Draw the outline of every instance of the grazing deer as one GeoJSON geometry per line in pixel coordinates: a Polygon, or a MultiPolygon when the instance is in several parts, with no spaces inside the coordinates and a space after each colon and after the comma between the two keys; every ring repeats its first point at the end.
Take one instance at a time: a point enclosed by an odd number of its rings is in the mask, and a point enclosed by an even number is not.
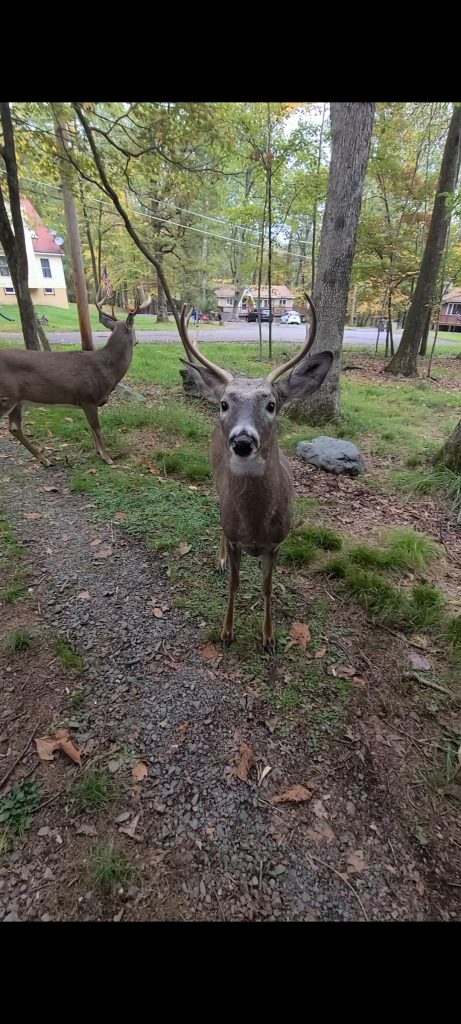
{"type": "Polygon", "coordinates": [[[96,302],[101,322],[112,331],[105,347],[95,351],[76,351],[60,353],[25,350],[0,350],[0,417],[8,415],[10,432],[19,441],[46,467],[52,465],[22,431],[22,406],[24,402],[43,405],[77,406],[83,410],[93,434],[97,454],[108,464],[112,464],[103,442],[97,408],[105,405],[118,382],[124,377],[132,361],[133,347],[136,342],[134,327],[134,317],[151,302],[150,296],[139,306],[129,313],[124,322],[103,312],[106,296],[101,300],[96,302]]]}
{"type": "Polygon", "coordinates": [[[305,295],[311,311],[311,327],[308,339],[301,352],[287,362],[271,371],[267,378],[254,379],[240,374],[234,376],[206,358],[188,336],[185,306],[180,314],[181,338],[189,359],[193,356],[201,365],[188,361],[180,372],[184,379],[204,398],[220,405],[220,420],[212,436],[210,452],[214,478],[218,494],[222,532],[218,569],[223,573],[228,559],[230,564],[229,600],[221,636],[224,645],[229,646],[234,638],[234,603],[239,584],[239,571],[242,551],[261,558],[264,610],[262,634],[264,650],[270,654],[276,653],[271,606],[273,568],[278,548],[289,532],[292,522],[294,487],[289,464],[277,445],[276,415],[283,407],[300,399],[319,388],[331,366],[333,357],[328,350],[305,359],[314,342],[316,331],[316,313],[311,299],[305,295]],[[293,371],[283,381],[278,379],[289,370],[293,371]]]}

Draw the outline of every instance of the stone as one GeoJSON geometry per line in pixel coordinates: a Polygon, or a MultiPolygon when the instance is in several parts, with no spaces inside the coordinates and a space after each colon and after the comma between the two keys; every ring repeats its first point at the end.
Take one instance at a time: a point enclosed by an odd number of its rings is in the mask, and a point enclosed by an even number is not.
{"type": "Polygon", "coordinates": [[[351,442],[343,439],[324,436],[320,436],[310,441],[302,441],[297,445],[296,452],[303,460],[316,467],[321,468],[328,472],[357,476],[366,470],[365,462],[357,446],[351,442]]]}

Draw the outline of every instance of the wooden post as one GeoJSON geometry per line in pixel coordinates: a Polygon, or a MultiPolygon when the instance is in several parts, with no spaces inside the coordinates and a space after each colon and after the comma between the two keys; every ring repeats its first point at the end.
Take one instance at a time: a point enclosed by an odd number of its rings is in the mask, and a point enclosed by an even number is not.
{"type": "Polygon", "coordinates": [[[65,138],[66,132],[66,126],[61,116],[56,114],[56,139],[58,150],[61,156],[61,180],[64,210],[69,244],[81,339],[83,349],[90,350],[94,349],[88,302],[88,297],[84,269],[76,204],[74,199],[70,177],[70,167],[67,159],[65,138]]]}

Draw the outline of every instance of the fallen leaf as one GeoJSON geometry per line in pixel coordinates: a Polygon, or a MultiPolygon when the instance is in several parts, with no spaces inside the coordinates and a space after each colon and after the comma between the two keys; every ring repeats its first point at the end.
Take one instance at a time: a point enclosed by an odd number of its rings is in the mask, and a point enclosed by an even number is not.
{"type": "Polygon", "coordinates": [[[179,737],[178,741],[181,746],[186,740],[187,736],[190,726],[190,722],[186,719],[179,727],[179,737]]]}
{"type": "Polygon", "coordinates": [[[264,721],[264,723],[271,734],[274,732],[278,724],[278,719],[276,716],[272,716],[270,717],[264,721]]]}
{"type": "Polygon", "coordinates": [[[91,467],[88,471],[88,473],[92,475],[96,475],[97,471],[96,469],[92,468],[91,467]]]}
{"type": "Polygon", "coordinates": [[[158,467],[146,458],[141,458],[140,462],[148,469],[150,473],[157,475],[160,471],[158,467]]]}
{"type": "Polygon", "coordinates": [[[449,784],[443,788],[444,795],[453,797],[459,801],[461,801],[461,785],[457,784],[449,784]]]}
{"type": "Polygon", "coordinates": [[[417,653],[417,651],[410,651],[408,655],[408,661],[410,665],[414,670],[421,671],[431,671],[433,667],[432,662],[428,658],[423,655],[417,653]]]}
{"type": "Polygon", "coordinates": [[[76,834],[79,835],[79,834],[89,836],[96,836],[97,832],[96,828],[90,824],[82,823],[76,830],[76,834]]]}
{"type": "Polygon", "coordinates": [[[140,761],[133,766],[132,770],[132,774],[133,778],[137,781],[141,781],[147,776],[148,772],[148,768],[146,764],[140,761]]]}
{"type": "Polygon", "coordinates": [[[235,769],[235,775],[242,781],[247,781],[249,772],[254,758],[254,751],[247,743],[242,743],[240,748],[237,765],[235,769]]]}
{"type": "Polygon", "coordinates": [[[364,870],[366,866],[363,857],[363,851],[359,850],[352,854],[347,857],[348,873],[360,873],[364,870]]]}
{"type": "Polygon", "coordinates": [[[428,645],[428,640],[425,636],[415,635],[412,639],[412,646],[415,646],[421,649],[426,649],[428,645]]]}
{"type": "Polygon", "coordinates": [[[63,752],[81,767],[81,758],[80,753],[71,740],[68,730],[58,730],[54,737],[42,737],[35,740],[37,752],[40,760],[48,761],[52,761],[54,752],[59,749],[63,752]]]}
{"type": "Polygon", "coordinates": [[[140,815],[139,812],[129,825],[123,826],[119,829],[119,832],[127,835],[132,838],[135,838],[135,834],[140,815]]]}
{"type": "Polygon", "coordinates": [[[191,551],[192,545],[186,543],[188,542],[181,542],[179,545],[177,550],[179,555],[182,556],[186,555],[187,553],[191,551]]]}
{"type": "Polygon", "coordinates": [[[65,421],[68,422],[73,423],[74,421],[72,417],[64,417],[65,421]]]}
{"type": "Polygon", "coordinates": [[[34,512],[30,512],[32,513],[24,513],[24,518],[27,520],[37,520],[43,517],[40,515],[42,514],[34,512]]]}
{"type": "Polygon", "coordinates": [[[117,512],[116,512],[113,518],[117,521],[121,521],[125,519],[126,519],[126,513],[121,511],[117,512]]]}
{"type": "Polygon", "coordinates": [[[158,618],[162,618],[164,613],[160,607],[154,607],[153,609],[153,613],[154,617],[158,618]]]}
{"type": "Polygon", "coordinates": [[[77,596],[77,600],[90,600],[90,595],[89,591],[81,591],[77,596]]]}
{"type": "Polygon", "coordinates": [[[56,486],[45,486],[44,488],[44,492],[51,493],[60,493],[58,487],[56,486]]]}
{"type": "Polygon", "coordinates": [[[95,557],[101,559],[105,559],[111,556],[113,552],[111,547],[104,547],[95,552],[95,557]]]}
{"type": "Polygon", "coordinates": [[[323,819],[328,819],[328,813],[321,800],[317,799],[312,806],[313,811],[316,817],[323,819]]]}
{"type": "Polygon", "coordinates": [[[258,786],[261,786],[264,780],[271,771],[272,770],[271,766],[267,765],[266,765],[261,773],[261,774],[258,781],[258,786]]]}
{"type": "Polygon", "coordinates": [[[115,821],[117,824],[121,824],[128,820],[131,816],[131,812],[128,811],[120,813],[116,818],[115,821]]]}
{"type": "Polygon", "coordinates": [[[191,485],[187,488],[191,491],[198,491],[198,487],[195,485],[191,485]]]}
{"type": "Polygon", "coordinates": [[[222,655],[220,651],[213,645],[209,644],[200,649],[200,654],[203,659],[211,663],[217,663],[222,660],[222,655]]]}
{"type": "Polygon", "coordinates": [[[96,547],[102,544],[103,543],[101,538],[95,538],[92,542],[91,540],[90,546],[95,547],[96,547]]]}
{"type": "Polygon", "coordinates": [[[366,688],[368,685],[367,681],[363,678],[359,676],[355,675],[354,675],[352,679],[353,684],[362,688],[366,688]]]}
{"type": "Polygon", "coordinates": [[[356,669],[349,666],[343,665],[336,665],[331,667],[327,672],[332,675],[336,678],[353,678],[356,674],[356,669]]]}
{"type": "Polygon", "coordinates": [[[322,646],[316,651],[314,655],[315,659],[320,659],[324,657],[326,653],[327,649],[327,647],[326,646],[322,646]]]}
{"type": "Polygon", "coordinates": [[[306,802],[312,798],[312,792],[301,785],[297,784],[281,794],[270,797],[269,802],[274,805],[287,802],[306,802]]]}
{"type": "Polygon", "coordinates": [[[311,639],[311,633],[308,625],[306,624],[296,622],[292,624],[290,632],[290,637],[294,644],[297,644],[302,650],[306,650],[307,645],[311,639]]]}
{"type": "Polygon", "coordinates": [[[330,825],[326,822],[320,822],[316,829],[310,827],[305,829],[304,833],[309,839],[317,844],[321,844],[325,842],[330,842],[336,837],[330,825]]]}
{"type": "Polygon", "coordinates": [[[113,759],[108,762],[107,767],[109,772],[111,773],[115,773],[121,768],[122,764],[121,760],[119,759],[113,759]]]}

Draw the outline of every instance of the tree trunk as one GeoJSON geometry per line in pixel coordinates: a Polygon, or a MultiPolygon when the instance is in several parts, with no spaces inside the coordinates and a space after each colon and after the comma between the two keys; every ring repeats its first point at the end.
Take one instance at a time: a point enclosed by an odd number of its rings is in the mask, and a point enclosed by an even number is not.
{"type": "Polygon", "coordinates": [[[60,170],[63,201],[71,259],[82,346],[86,350],[94,350],[88,302],[88,298],[78,220],[77,209],[72,190],[72,183],[70,177],[70,169],[66,153],[66,127],[60,115],[55,112],[56,134],[57,147],[61,158],[60,163],[60,170]]]}
{"type": "Polygon", "coordinates": [[[0,190],[0,240],[4,249],[17,299],[24,341],[26,348],[39,350],[40,346],[35,311],[30,294],[28,280],[28,262],[21,208],[17,165],[12,122],[9,103],[3,101],[0,105],[1,121],[4,141],[1,153],[5,163],[11,216],[13,228],[10,224],[3,196],[0,190]]]}
{"type": "Polygon", "coordinates": [[[318,332],[312,353],[328,350],[335,354],[332,367],[321,388],[301,404],[301,413],[313,424],[337,419],[340,411],[340,360],[350,282],[364,182],[369,154],[375,109],[375,103],[344,102],[331,104],[331,159],[329,183],[322,228],[316,281],[313,298],[318,317],[318,332]]]}
{"type": "Polygon", "coordinates": [[[158,302],[156,322],[159,323],[168,323],[169,321],[166,297],[160,277],[157,272],[157,280],[158,302]]]}
{"type": "Polygon", "coordinates": [[[92,267],[95,292],[95,297],[97,297],[100,279],[100,275],[98,273],[95,250],[90,223],[85,203],[82,185],[80,181],[80,195],[86,235],[90,252],[92,267]]]}
{"type": "Polygon", "coordinates": [[[425,323],[420,345],[419,352],[419,356],[427,356],[428,339],[430,327],[432,316],[432,303],[431,303],[428,310],[425,323]]]}
{"type": "Polygon", "coordinates": [[[461,473],[461,420],[460,420],[444,446],[436,455],[433,460],[436,465],[440,465],[456,473],[461,473]]]}
{"type": "Polygon", "coordinates": [[[316,176],[315,197],[313,213],[313,222],[311,258],[311,291],[314,292],[316,263],[316,247],[317,225],[318,203],[319,182],[320,174],[324,126],[325,118],[326,104],[323,104],[322,118],[319,141],[316,176]]]}
{"type": "Polygon", "coordinates": [[[435,291],[445,244],[450,223],[452,199],[458,178],[461,149],[461,104],[454,107],[446,141],[434,205],[419,275],[398,350],[387,368],[390,373],[408,376],[416,375],[418,370],[417,362],[418,352],[428,312],[435,291]]]}

